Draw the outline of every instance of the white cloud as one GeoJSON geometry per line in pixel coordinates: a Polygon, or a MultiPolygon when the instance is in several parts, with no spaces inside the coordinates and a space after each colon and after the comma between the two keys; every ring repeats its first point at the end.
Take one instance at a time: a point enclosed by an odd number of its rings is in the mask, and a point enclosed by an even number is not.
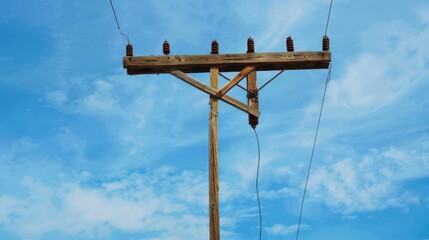
{"type": "MultiPolygon", "coordinates": [[[[207,235],[206,200],[202,195],[207,193],[206,186],[202,186],[200,172],[188,172],[178,173],[168,169],[161,169],[147,174],[133,173],[115,180],[107,180],[100,186],[87,186],[82,182],[64,182],[56,186],[49,186],[36,179],[29,177],[24,177],[22,183],[28,193],[28,197],[18,197],[7,195],[0,195],[0,224],[19,235],[24,239],[34,239],[41,238],[48,233],[58,233],[70,236],[91,238],[106,237],[113,231],[142,233],[159,231],[159,236],[152,239],[197,239],[203,235],[207,235]]],[[[86,174],[91,182],[97,181],[90,175],[86,174]]]]}
{"type": "Polygon", "coordinates": [[[299,195],[296,188],[289,187],[285,187],[279,189],[267,191],[261,191],[260,194],[261,198],[272,199],[276,199],[280,198],[283,199],[289,197],[295,197],[299,195]]]}
{"type": "MultiPolygon", "coordinates": [[[[429,41],[429,27],[424,17],[420,16],[420,21],[412,24],[401,21],[394,21],[375,25],[362,34],[364,46],[361,53],[347,63],[343,74],[334,65],[333,80],[329,84],[322,123],[321,136],[318,140],[318,148],[324,155],[319,165],[314,167],[310,178],[308,199],[313,203],[325,203],[331,211],[339,212],[349,217],[355,212],[376,211],[391,207],[406,210],[409,205],[420,204],[422,197],[403,188],[400,183],[415,178],[427,176],[429,171],[428,142],[427,137],[413,134],[414,139],[407,139],[405,135],[397,141],[398,136],[392,135],[395,143],[389,142],[381,143],[376,147],[366,144],[361,134],[386,134],[385,122],[394,121],[391,117],[401,111],[396,108],[403,102],[412,102],[411,106],[425,103],[414,94],[427,87],[429,56],[428,48],[424,48],[424,43],[429,41]],[[366,153],[362,148],[370,149],[366,153]],[[346,146],[350,139],[352,144],[346,146]],[[360,145],[353,143],[356,139],[360,145]]],[[[317,119],[320,101],[304,109],[303,126],[307,126],[310,119],[317,119]]],[[[407,132],[406,128],[397,130],[401,132],[407,132]]],[[[421,8],[424,13],[428,8],[421,8]]],[[[385,141],[390,141],[388,134],[385,141]]],[[[293,137],[290,142],[296,142],[293,137]]]]}
{"type": "Polygon", "coordinates": [[[55,139],[59,144],[65,152],[74,154],[76,160],[80,160],[84,158],[84,153],[86,146],[86,141],[81,138],[75,133],[70,129],[66,127],[62,127],[59,134],[55,137],[55,139]]]}
{"type": "Polygon", "coordinates": [[[421,196],[418,196],[411,192],[402,189],[398,183],[409,179],[427,176],[429,171],[429,157],[426,153],[428,149],[424,144],[419,145],[421,138],[418,141],[406,144],[412,146],[418,146],[418,149],[410,150],[407,145],[400,148],[391,147],[386,150],[373,150],[362,157],[344,159],[329,165],[317,168],[311,174],[309,185],[309,200],[323,202],[333,210],[349,215],[355,212],[368,211],[376,211],[391,207],[406,209],[409,204],[419,204],[421,196]]]}
{"type": "Polygon", "coordinates": [[[429,26],[421,22],[416,26],[400,21],[393,21],[385,23],[379,24],[372,27],[363,34],[365,47],[362,53],[349,63],[344,74],[340,76],[336,76],[335,67],[333,78],[328,89],[327,109],[334,114],[329,114],[338,117],[360,117],[381,109],[394,103],[412,90],[416,89],[420,86],[425,83],[429,73],[427,66],[429,62],[429,50],[423,47],[425,42],[429,42],[429,26]],[[370,39],[365,36],[371,36],[370,39]]]}
{"type": "Polygon", "coordinates": [[[114,86],[110,83],[106,81],[101,80],[97,80],[94,84],[95,85],[95,89],[94,93],[83,98],[81,105],[84,109],[86,111],[90,113],[101,114],[106,114],[104,113],[112,114],[116,113],[113,111],[120,109],[120,107],[117,102],[114,96],[114,86]]]}
{"type": "Polygon", "coordinates": [[[66,102],[68,97],[67,96],[65,92],[60,90],[54,90],[56,91],[51,91],[46,94],[46,99],[56,108],[61,108],[66,102]]]}
{"type": "Polygon", "coordinates": [[[235,8],[235,14],[240,17],[244,24],[251,27],[245,29],[247,30],[248,34],[255,34],[255,42],[257,51],[271,51],[274,49],[286,49],[285,43],[286,37],[294,33],[294,29],[298,27],[303,23],[309,19],[322,1],[311,1],[313,2],[295,0],[287,1],[276,0],[272,1],[242,0],[230,2],[231,8],[235,8]]]}
{"type": "Polygon", "coordinates": [[[426,24],[429,23],[429,5],[419,5],[415,10],[415,11],[421,22],[426,23],[426,24]]]}
{"type": "MultiPolygon", "coordinates": [[[[266,227],[265,230],[269,235],[274,236],[286,236],[296,232],[298,227],[298,225],[297,224],[288,226],[281,224],[274,224],[274,225],[270,227],[266,227]]],[[[306,224],[301,224],[300,227],[300,231],[302,230],[306,230],[310,229],[310,226],[306,224]]]]}
{"type": "MultiPolygon", "coordinates": [[[[204,33],[213,32],[217,25],[215,21],[216,18],[211,18],[215,12],[218,5],[213,2],[210,7],[207,7],[207,3],[200,1],[185,0],[179,2],[169,1],[171,2],[153,1],[155,11],[157,11],[160,19],[159,25],[165,28],[165,31],[170,40],[173,40],[173,44],[178,41],[184,41],[195,45],[196,43],[201,41],[204,33]],[[193,26],[191,27],[183,27],[185,26],[193,26]]],[[[174,54],[180,54],[174,51],[174,44],[172,50],[174,54]]]]}

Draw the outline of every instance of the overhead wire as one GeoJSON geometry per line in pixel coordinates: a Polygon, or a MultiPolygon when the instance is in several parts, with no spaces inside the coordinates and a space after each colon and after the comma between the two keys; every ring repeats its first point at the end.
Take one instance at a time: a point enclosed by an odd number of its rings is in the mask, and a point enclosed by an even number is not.
{"type": "Polygon", "coordinates": [[[117,27],[119,32],[122,36],[128,43],[129,45],[130,43],[130,41],[128,35],[123,32],[122,31],[120,27],[114,6],[112,2],[112,0],[110,0],[111,9],[112,9],[114,16],[117,27]]]}
{"type": "MultiPolygon", "coordinates": [[[[309,179],[314,156],[315,148],[317,140],[320,124],[323,111],[324,104],[326,96],[327,88],[329,82],[331,78],[332,68],[332,62],[329,67],[329,71],[328,71],[326,80],[324,90],[319,116],[317,125],[311,153],[310,160],[308,168],[307,173],[301,204],[300,208],[298,224],[296,234],[296,240],[300,239],[299,238],[300,227],[302,219],[303,210],[305,198],[307,190],[308,184],[309,179]]],[[[333,0],[331,0],[330,3],[327,19],[326,23],[324,36],[326,36],[328,30],[331,14],[333,4],[333,0]]]]}
{"type": "Polygon", "coordinates": [[[252,127],[254,131],[257,143],[258,155],[257,167],[256,176],[256,191],[258,204],[259,214],[259,240],[263,239],[262,238],[262,213],[260,201],[259,190],[259,179],[260,161],[261,160],[260,153],[260,147],[259,138],[256,129],[256,127],[252,127]]]}
{"type": "Polygon", "coordinates": [[[303,211],[304,203],[310,175],[312,165],[314,156],[315,148],[317,140],[320,124],[323,111],[324,104],[327,90],[327,87],[331,77],[332,65],[331,65],[328,72],[326,81],[325,83],[324,92],[323,96],[317,125],[314,139],[312,149],[310,160],[307,172],[307,175],[304,188],[301,204],[297,229],[296,236],[296,240],[298,240],[303,211]]]}
{"type": "Polygon", "coordinates": [[[328,14],[327,21],[325,29],[325,32],[324,34],[326,37],[327,33],[330,20],[331,12],[332,10],[333,0],[331,0],[330,3],[329,11],[328,14]]]}

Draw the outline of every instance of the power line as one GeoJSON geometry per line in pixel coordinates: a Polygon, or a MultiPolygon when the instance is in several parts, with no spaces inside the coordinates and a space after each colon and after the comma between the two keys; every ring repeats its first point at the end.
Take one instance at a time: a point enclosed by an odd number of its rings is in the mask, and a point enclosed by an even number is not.
{"type": "Polygon", "coordinates": [[[302,217],[304,202],[308,184],[311,169],[314,155],[317,138],[320,125],[323,108],[325,100],[328,83],[330,81],[331,75],[331,65],[328,72],[327,77],[325,84],[324,92],[321,105],[318,121],[316,130],[312,149],[309,166],[308,168],[306,180],[303,194],[301,204],[299,218],[297,230],[296,235],[296,240],[298,240],[301,221],[302,217]]]}
{"type": "Polygon", "coordinates": [[[256,179],[256,191],[258,204],[259,214],[259,224],[260,222],[259,231],[259,240],[263,239],[262,238],[262,212],[260,203],[259,190],[259,178],[260,160],[260,145],[258,135],[255,127],[253,127],[253,128],[257,142],[258,156],[257,170],[256,179]]]}
{"type": "MultiPolygon", "coordinates": [[[[300,208],[299,218],[296,235],[296,240],[300,239],[299,238],[299,234],[302,217],[303,210],[306,193],[310,174],[316,145],[318,133],[320,125],[321,117],[323,112],[323,108],[325,100],[327,88],[329,82],[331,78],[332,66],[332,64],[331,64],[328,71],[327,78],[325,84],[324,92],[321,105],[318,121],[315,134],[312,150],[308,169],[307,174],[306,180],[300,208]]],[[[325,36],[327,35],[333,3],[333,0],[331,0],[329,9],[327,19],[325,30],[325,36]]]]}
{"type": "Polygon", "coordinates": [[[326,37],[327,33],[329,24],[331,13],[333,2],[333,0],[331,0],[328,14],[327,21],[325,29],[325,34],[324,34],[326,37]]]}
{"type": "Polygon", "coordinates": [[[129,38],[127,34],[123,33],[121,30],[120,25],[118,21],[115,9],[113,5],[112,0],[110,0],[110,3],[114,16],[118,30],[122,36],[128,43],[129,45],[130,43],[129,38]]]}

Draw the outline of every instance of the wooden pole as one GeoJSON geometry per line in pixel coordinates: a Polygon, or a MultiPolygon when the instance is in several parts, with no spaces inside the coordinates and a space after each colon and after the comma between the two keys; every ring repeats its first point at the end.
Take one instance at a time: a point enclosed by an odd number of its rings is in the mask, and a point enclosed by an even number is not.
{"type": "MultiPolygon", "coordinates": [[[[219,202],[218,193],[219,189],[218,170],[218,98],[214,96],[210,96],[209,136],[209,198],[210,240],[220,240],[219,209],[219,202]]],[[[218,81],[219,69],[216,67],[212,67],[210,70],[210,86],[217,90],[218,88],[218,81]]]]}
{"type": "Polygon", "coordinates": [[[249,114],[249,124],[254,128],[258,125],[259,109],[257,80],[256,71],[287,70],[322,69],[328,69],[331,61],[331,54],[328,48],[324,47],[322,52],[290,52],[268,53],[255,53],[253,40],[249,39],[252,43],[248,45],[248,52],[244,54],[219,54],[218,45],[216,41],[212,42],[212,50],[210,54],[200,55],[152,56],[133,56],[131,45],[127,46],[127,54],[123,59],[123,66],[129,75],[169,73],[184,81],[194,87],[210,95],[209,136],[209,218],[210,240],[220,240],[219,202],[218,157],[218,101],[221,100],[249,114]],[[229,91],[247,76],[248,103],[246,104],[225,94],[229,91]],[[224,72],[240,72],[234,79],[219,90],[218,83],[219,71],[224,72]],[[210,87],[186,74],[188,73],[199,73],[201,72],[210,72],[210,87]]]}
{"type": "MultiPolygon", "coordinates": [[[[248,97],[247,95],[248,102],[248,106],[253,108],[257,110],[259,109],[258,88],[257,83],[257,75],[256,71],[251,71],[247,76],[247,83],[248,97]]],[[[255,55],[255,49],[254,40],[250,37],[247,42],[247,54],[254,55],[255,55]]],[[[249,123],[251,127],[255,129],[259,122],[258,116],[250,115],[249,113],[249,123]]]]}
{"type": "MultiPolygon", "coordinates": [[[[259,110],[259,101],[258,94],[257,79],[257,75],[256,71],[252,71],[254,72],[249,73],[247,77],[247,81],[248,99],[248,106],[253,108],[257,110],[259,110]]],[[[249,124],[254,128],[258,125],[259,121],[258,117],[253,115],[249,115],[249,124]]]]}

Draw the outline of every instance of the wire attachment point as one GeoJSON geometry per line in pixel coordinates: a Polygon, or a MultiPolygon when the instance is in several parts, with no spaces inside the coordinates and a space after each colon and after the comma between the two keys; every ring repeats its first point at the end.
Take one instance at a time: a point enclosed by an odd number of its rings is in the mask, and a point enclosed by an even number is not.
{"type": "Polygon", "coordinates": [[[129,42],[126,46],[126,56],[133,56],[133,47],[129,42]]]}
{"type": "Polygon", "coordinates": [[[128,35],[122,32],[118,21],[115,9],[113,5],[112,0],[110,0],[110,4],[114,15],[115,20],[118,30],[122,36],[127,42],[129,45],[130,43],[130,41],[128,35]]]}
{"type": "Polygon", "coordinates": [[[322,50],[325,51],[329,51],[330,49],[330,41],[329,37],[325,35],[323,38],[322,50]]]}

